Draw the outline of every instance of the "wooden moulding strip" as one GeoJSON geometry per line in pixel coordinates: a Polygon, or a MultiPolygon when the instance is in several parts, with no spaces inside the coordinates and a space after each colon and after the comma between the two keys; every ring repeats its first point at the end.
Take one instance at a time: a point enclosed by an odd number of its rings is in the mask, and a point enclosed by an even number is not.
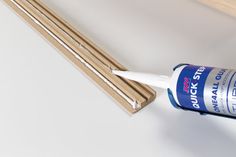
{"type": "Polygon", "coordinates": [[[236,16],[236,0],[198,0],[201,2],[211,7],[215,8],[228,14],[234,16],[236,16]]]}
{"type": "Polygon", "coordinates": [[[122,106],[130,113],[134,113],[138,111],[154,100],[156,95],[155,91],[148,86],[124,79],[116,76],[111,73],[111,69],[126,70],[126,68],[119,63],[105,52],[99,48],[97,46],[69,24],[57,15],[55,13],[39,0],[3,0],[12,8],[32,26],[39,32],[58,49],[61,51],[64,56],[68,59],[77,67],[81,70],[95,82],[111,96],[122,106]]]}

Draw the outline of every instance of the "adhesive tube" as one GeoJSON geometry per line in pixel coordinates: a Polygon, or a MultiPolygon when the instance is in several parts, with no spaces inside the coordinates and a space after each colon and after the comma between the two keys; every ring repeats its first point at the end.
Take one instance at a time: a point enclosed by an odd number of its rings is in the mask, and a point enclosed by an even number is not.
{"type": "Polygon", "coordinates": [[[120,76],[147,84],[156,86],[167,89],[169,98],[174,107],[180,109],[198,112],[201,114],[208,114],[226,117],[232,118],[236,118],[236,70],[225,69],[221,68],[216,68],[204,66],[200,66],[185,64],[180,64],[174,68],[174,72],[171,78],[166,77],[168,76],[161,76],[150,74],[145,74],[129,72],[124,72],[114,71],[113,73],[120,76]]]}

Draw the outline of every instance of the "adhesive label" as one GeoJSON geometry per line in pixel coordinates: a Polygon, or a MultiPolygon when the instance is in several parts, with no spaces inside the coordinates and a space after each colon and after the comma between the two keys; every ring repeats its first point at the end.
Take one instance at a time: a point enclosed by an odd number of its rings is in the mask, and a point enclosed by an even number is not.
{"type": "Polygon", "coordinates": [[[232,70],[216,68],[201,66],[187,65],[182,71],[179,76],[177,86],[177,97],[180,105],[188,109],[200,111],[210,112],[227,115],[236,116],[236,71],[232,70]]]}

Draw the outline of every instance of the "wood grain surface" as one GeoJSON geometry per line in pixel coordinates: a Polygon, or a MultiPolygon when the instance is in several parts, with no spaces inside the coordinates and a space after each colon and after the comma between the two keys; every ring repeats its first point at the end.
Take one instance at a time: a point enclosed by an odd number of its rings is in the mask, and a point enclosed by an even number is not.
{"type": "Polygon", "coordinates": [[[198,0],[205,4],[207,4],[207,5],[215,8],[228,14],[234,16],[236,16],[236,0],[198,0]]]}

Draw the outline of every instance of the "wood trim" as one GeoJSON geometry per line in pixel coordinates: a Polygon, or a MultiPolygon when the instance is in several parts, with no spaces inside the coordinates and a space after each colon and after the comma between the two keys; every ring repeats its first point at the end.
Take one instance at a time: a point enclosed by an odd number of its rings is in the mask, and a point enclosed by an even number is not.
{"type": "Polygon", "coordinates": [[[207,5],[215,8],[230,15],[235,16],[236,16],[236,0],[198,0],[201,2],[207,5]]]}
{"type": "MultiPolygon", "coordinates": [[[[124,79],[112,74],[111,69],[126,70],[126,68],[113,58],[89,40],[80,32],[73,27],[61,18],[44,4],[39,0],[4,0],[13,10],[36,30],[63,54],[63,56],[71,62],[78,68],[82,71],[92,80],[100,87],[110,96],[112,97],[123,107],[130,113],[134,113],[140,110],[154,100],[156,95],[155,91],[148,86],[132,81],[124,79]]],[[[91,104],[91,110],[93,105],[97,104],[91,104]]],[[[79,95],[78,98],[78,103],[80,103],[79,100],[79,95]]],[[[77,90],[83,90],[82,88],[77,90]]],[[[83,105],[82,103],[77,105],[83,105]]]]}

